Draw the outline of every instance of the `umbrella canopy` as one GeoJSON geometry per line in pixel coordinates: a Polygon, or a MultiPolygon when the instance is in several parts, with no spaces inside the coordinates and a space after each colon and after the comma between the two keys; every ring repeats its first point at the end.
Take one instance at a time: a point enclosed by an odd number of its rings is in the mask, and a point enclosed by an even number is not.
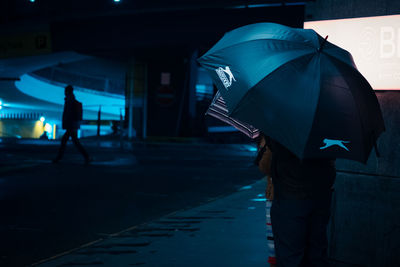
{"type": "Polygon", "coordinates": [[[273,23],[258,23],[239,28],[227,33],[220,41],[197,61],[208,70],[221,95],[225,101],[229,116],[254,126],[287,148],[300,158],[345,158],[366,162],[373,146],[379,136],[385,129],[380,108],[375,93],[367,81],[358,71],[349,52],[328,42],[312,30],[296,29],[273,23]]]}
{"type": "Polygon", "coordinates": [[[228,115],[228,110],[226,106],[226,104],[224,100],[219,92],[217,92],[212,101],[207,111],[206,110],[206,115],[209,115],[218,119],[234,127],[238,130],[246,135],[251,138],[254,139],[258,137],[260,133],[258,129],[249,124],[242,122],[239,120],[233,118],[228,115]]]}

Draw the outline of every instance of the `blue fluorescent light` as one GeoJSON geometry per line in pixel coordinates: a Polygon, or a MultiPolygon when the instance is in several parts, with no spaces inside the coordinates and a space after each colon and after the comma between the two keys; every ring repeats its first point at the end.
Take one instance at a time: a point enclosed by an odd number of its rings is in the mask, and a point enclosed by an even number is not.
{"type": "Polygon", "coordinates": [[[36,1],[34,0],[28,0],[32,3],[34,3],[36,1]]]}
{"type": "Polygon", "coordinates": [[[196,84],[196,90],[200,90],[205,91],[207,89],[206,85],[202,84],[196,84]]]}
{"type": "Polygon", "coordinates": [[[197,95],[204,94],[208,94],[212,95],[213,93],[213,88],[212,86],[208,86],[204,84],[196,84],[196,93],[197,95]]]}
{"type": "Polygon", "coordinates": [[[118,2],[117,3],[121,1],[119,0],[114,0],[114,2],[118,2]]]}

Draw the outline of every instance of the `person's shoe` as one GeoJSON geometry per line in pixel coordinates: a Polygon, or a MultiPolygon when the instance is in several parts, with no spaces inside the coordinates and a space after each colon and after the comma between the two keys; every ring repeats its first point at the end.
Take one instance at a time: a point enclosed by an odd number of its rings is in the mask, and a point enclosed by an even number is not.
{"type": "Polygon", "coordinates": [[[92,162],[92,158],[89,157],[85,159],[84,164],[85,165],[87,166],[88,165],[92,162]]]}

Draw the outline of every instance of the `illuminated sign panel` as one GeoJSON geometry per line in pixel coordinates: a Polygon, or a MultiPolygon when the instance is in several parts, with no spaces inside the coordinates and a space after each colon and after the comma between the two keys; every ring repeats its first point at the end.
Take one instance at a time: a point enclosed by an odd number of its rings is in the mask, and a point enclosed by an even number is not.
{"type": "Polygon", "coordinates": [[[366,78],[374,89],[379,90],[400,90],[400,15],[371,17],[347,19],[304,22],[304,28],[313,29],[323,37],[327,35],[330,42],[347,50],[352,54],[358,69],[366,78]]]}

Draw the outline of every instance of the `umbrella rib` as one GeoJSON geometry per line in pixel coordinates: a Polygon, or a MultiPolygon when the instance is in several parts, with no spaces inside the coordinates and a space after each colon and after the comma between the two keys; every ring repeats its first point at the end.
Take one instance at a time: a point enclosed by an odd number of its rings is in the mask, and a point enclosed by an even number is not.
{"type": "MultiPolygon", "coordinates": [[[[211,116],[211,112],[213,112],[217,114],[217,115],[221,115],[222,117],[231,119],[235,122],[244,127],[248,126],[249,127],[255,129],[254,127],[246,123],[244,123],[234,118],[227,115],[227,109],[225,109],[222,107],[218,106],[219,109],[220,107],[222,111],[220,111],[213,107],[210,107],[210,110],[205,114],[210,114],[211,116]]],[[[216,104],[215,106],[217,107],[216,104]]]]}
{"type": "Polygon", "coordinates": [[[225,118],[228,119],[232,120],[234,122],[243,128],[245,128],[251,130],[255,130],[257,129],[253,127],[246,123],[240,122],[240,121],[235,119],[232,117],[228,116],[225,114],[218,112],[214,110],[210,110],[213,112],[208,112],[207,114],[211,115],[215,115],[211,113],[214,112],[216,116],[217,115],[220,115],[225,118]],[[247,127],[248,125],[248,128],[247,127]]]}
{"type": "MultiPolygon", "coordinates": [[[[351,92],[351,95],[355,104],[357,108],[358,117],[359,121],[362,131],[361,130],[363,142],[361,143],[365,144],[366,140],[366,135],[365,137],[366,132],[365,130],[365,126],[362,119],[358,102],[354,96],[353,92],[351,92]]],[[[368,82],[364,77],[358,70],[359,69],[350,66],[346,63],[341,60],[337,59],[336,57],[330,56],[332,58],[332,62],[336,65],[337,64],[343,64],[348,67],[353,69],[353,70],[360,79],[364,79],[368,84],[368,82]]],[[[365,163],[368,159],[368,156],[364,161],[365,163]]],[[[340,88],[343,88],[339,86],[337,86],[340,88]]],[[[348,82],[345,79],[346,83],[348,82]]],[[[338,68],[339,70],[341,69],[339,68],[338,68]]]]}
{"type": "Polygon", "coordinates": [[[206,115],[209,115],[218,119],[234,127],[246,135],[251,138],[256,138],[259,134],[259,130],[251,125],[243,122],[227,115],[228,111],[225,107],[225,102],[219,92],[217,92],[209,108],[206,113],[206,115]]]}

